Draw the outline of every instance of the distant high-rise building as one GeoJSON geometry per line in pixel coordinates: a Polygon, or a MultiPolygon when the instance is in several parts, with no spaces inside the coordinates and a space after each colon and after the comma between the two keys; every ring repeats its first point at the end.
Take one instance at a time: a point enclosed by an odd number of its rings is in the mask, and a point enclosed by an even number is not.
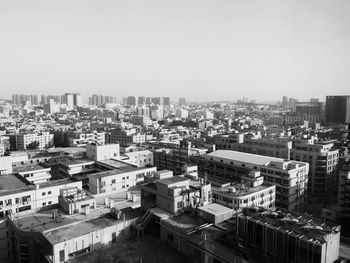
{"type": "Polygon", "coordinates": [[[141,96],[139,97],[138,98],[138,103],[136,104],[141,105],[145,104],[146,100],[145,101],[145,97],[141,96]]]}
{"type": "Polygon", "coordinates": [[[346,96],[327,96],[326,99],[326,121],[330,123],[350,123],[350,95],[346,96]]]}
{"type": "Polygon", "coordinates": [[[74,106],[76,106],[81,107],[83,104],[83,99],[81,94],[76,93],[74,94],[73,95],[73,100],[74,106]]]}
{"type": "Polygon", "coordinates": [[[295,103],[299,101],[298,100],[293,98],[289,98],[289,105],[287,105],[291,108],[294,108],[295,107],[295,103]]]}
{"type": "Polygon", "coordinates": [[[301,120],[305,120],[307,121],[321,123],[324,119],[324,104],[320,102],[295,102],[294,105],[295,111],[300,117],[301,115],[301,120]]]}
{"type": "Polygon", "coordinates": [[[318,103],[319,101],[319,99],[317,98],[310,98],[310,102],[313,103],[318,103]]]}
{"type": "Polygon", "coordinates": [[[41,95],[41,99],[40,103],[43,105],[46,104],[47,100],[46,102],[46,96],[45,95],[41,95]]]}
{"type": "Polygon", "coordinates": [[[153,104],[162,106],[163,104],[163,99],[160,97],[153,97],[151,100],[153,104]]]}
{"type": "Polygon", "coordinates": [[[287,107],[288,105],[288,97],[287,96],[283,96],[282,101],[282,106],[287,107]]]}
{"type": "Polygon", "coordinates": [[[20,105],[21,103],[21,95],[17,94],[13,94],[12,97],[12,103],[16,105],[20,105]]]}
{"type": "Polygon", "coordinates": [[[150,105],[152,102],[152,98],[148,97],[146,99],[146,104],[150,105]]]}
{"type": "Polygon", "coordinates": [[[163,97],[163,106],[170,106],[170,97],[163,97]]]}
{"type": "Polygon", "coordinates": [[[127,98],[127,105],[130,106],[136,106],[136,97],[134,96],[130,96],[128,97],[127,98]]]}
{"type": "Polygon", "coordinates": [[[65,93],[64,97],[65,103],[65,105],[66,103],[69,109],[73,109],[74,107],[74,94],[72,93],[65,93]]]}
{"type": "Polygon", "coordinates": [[[186,98],[179,98],[179,105],[186,105],[186,98]]]}

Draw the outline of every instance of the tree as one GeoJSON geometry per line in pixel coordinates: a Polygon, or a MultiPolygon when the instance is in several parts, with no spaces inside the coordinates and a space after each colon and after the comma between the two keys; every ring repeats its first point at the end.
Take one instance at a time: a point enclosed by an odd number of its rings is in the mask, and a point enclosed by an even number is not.
{"type": "Polygon", "coordinates": [[[27,149],[30,150],[37,150],[39,146],[39,142],[38,141],[35,141],[31,142],[31,143],[27,145],[27,149]]]}

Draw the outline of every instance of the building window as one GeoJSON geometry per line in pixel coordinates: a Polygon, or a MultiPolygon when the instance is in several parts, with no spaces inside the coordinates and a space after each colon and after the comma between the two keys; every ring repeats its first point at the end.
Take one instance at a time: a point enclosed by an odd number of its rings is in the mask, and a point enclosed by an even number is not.
{"type": "Polygon", "coordinates": [[[112,179],[111,183],[114,184],[116,183],[116,179],[112,179]]]}
{"type": "Polygon", "coordinates": [[[48,205],[51,205],[52,203],[52,201],[50,201],[49,200],[48,205]]]}
{"type": "Polygon", "coordinates": [[[47,194],[44,192],[42,192],[42,196],[45,196],[47,194]]]}
{"type": "Polygon", "coordinates": [[[51,191],[48,191],[48,195],[52,194],[51,193],[51,191]]]}
{"type": "Polygon", "coordinates": [[[46,202],[44,202],[43,201],[42,206],[46,206],[46,202]]]}

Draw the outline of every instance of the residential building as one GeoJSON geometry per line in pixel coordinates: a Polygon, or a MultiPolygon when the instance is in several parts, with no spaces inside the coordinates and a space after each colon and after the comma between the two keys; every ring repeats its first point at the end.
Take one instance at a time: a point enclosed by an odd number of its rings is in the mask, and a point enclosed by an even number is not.
{"type": "Polygon", "coordinates": [[[86,156],[90,159],[96,161],[106,160],[112,158],[118,158],[120,153],[119,144],[113,144],[101,145],[94,143],[90,143],[86,145],[86,156]]]}
{"type": "Polygon", "coordinates": [[[23,165],[14,167],[13,169],[13,173],[15,173],[19,175],[25,179],[26,180],[35,185],[47,182],[51,179],[51,173],[50,175],[51,168],[49,167],[44,167],[38,164],[26,164],[28,165],[23,165]]]}
{"type": "Polygon", "coordinates": [[[146,139],[146,135],[142,134],[137,132],[136,129],[122,129],[118,128],[111,131],[111,143],[118,143],[122,145],[129,144],[140,144],[145,143],[146,139]]]}
{"type": "Polygon", "coordinates": [[[128,163],[132,164],[138,167],[154,166],[154,155],[152,151],[146,150],[140,150],[142,151],[137,151],[127,152],[123,154],[120,158],[124,161],[128,163]]]}
{"type": "Polygon", "coordinates": [[[294,160],[301,161],[309,163],[310,168],[308,178],[308,191],[309,201],[313,203],[328,202],[334,200],[337,190],[337,176],[339,156],[339,150],[333,148],[334,144],[335,143],[322,141],[317,142],[314,137],[309,137],[305,138],[295,139],[293,147],[291,150],[291,159],[294,160]]]}
{"type": "Polygon", "coordinates": [[[238,215],[238,237],[246,247],[250,247],[255,252],[269,257],[270,262],[308,263],[308,262],[331,263],[338,261],[339,256],[340,234],[340,227],[341,226],[313,218],[306,215],[280,209],[267,209],[245,208],[243,214],[238,215]]]}
{"type": "Polygon", "coordinates": [[[234,151],[223,150],[219,150],[211,153],[192,157],[191,161],[197,164],[200,176],[206,175],[209,180],[215,182],[231,182],[241,183],[241,179],[253,178],[249,174],[253,171],[259,171],[264,179],[264,184],[271,185],[276,185],[276,206],[291,210],[302,210],[306,198],[309,167],[308,163],[302,162],[285,160],[280,158],[271,157],[234,151]]]}
{"type": "Polygon", "coordinates": [[[69,132],[68,133],[69,147],[84,147],[88,144],[91,143],[95,143],[101,145],[105,143],[105,132],[89,131],[90,132],[76,131],[71,131],[69,132]]]}
{"type": "Polygon", "coordinates": [[[23,150],[32,149],[45,150],[43,149],[48,148],[53,147],[54,143],[53,139],[54,135],[49,133],[50,132],[42,132],[40,133],[20,133],[15,135],[15,140],[16,150],[23,150]]]}
{"type": "Polygon", "coordinates": [[[88,176],[88,186],[91,193],[96,195],[101,194],[109,194],[118,192],[127,191],[131,187],[142,184],[144,181],[144,177],[153,173],[156,172],[156,167],[142,168],[138,168],[131,165],[126,164],[122,165],[122,163],[119,167],[112,170],[90,174],[88,176]]]}
{"type": "Polygon", "coordinates": [[[350,96],[327,96],[326,99],[326,121],[329,123],[350,123],[350,96]]]}

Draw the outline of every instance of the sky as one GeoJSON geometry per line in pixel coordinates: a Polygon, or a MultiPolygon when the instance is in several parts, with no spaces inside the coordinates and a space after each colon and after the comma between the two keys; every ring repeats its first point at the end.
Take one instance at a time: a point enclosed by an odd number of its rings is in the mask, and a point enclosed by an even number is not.
{"type": "Polygon", "coordinates": [[[30,94],[62,94],[66,92],[80,92],[86,98],[92,94],[110,95],[119,98],[130,96],[158,96],[183,97],[196,101],[233,100],[245,97],[256,100],[281,100],[283,95],[305,101],[311,98],[325,99],[326,95],[350,94],[350,1],[346,0],[203,0],[58,0],[54,1],[48,0],[0,0],[0,97],[9,99],[13,93],[30,94]]]}

